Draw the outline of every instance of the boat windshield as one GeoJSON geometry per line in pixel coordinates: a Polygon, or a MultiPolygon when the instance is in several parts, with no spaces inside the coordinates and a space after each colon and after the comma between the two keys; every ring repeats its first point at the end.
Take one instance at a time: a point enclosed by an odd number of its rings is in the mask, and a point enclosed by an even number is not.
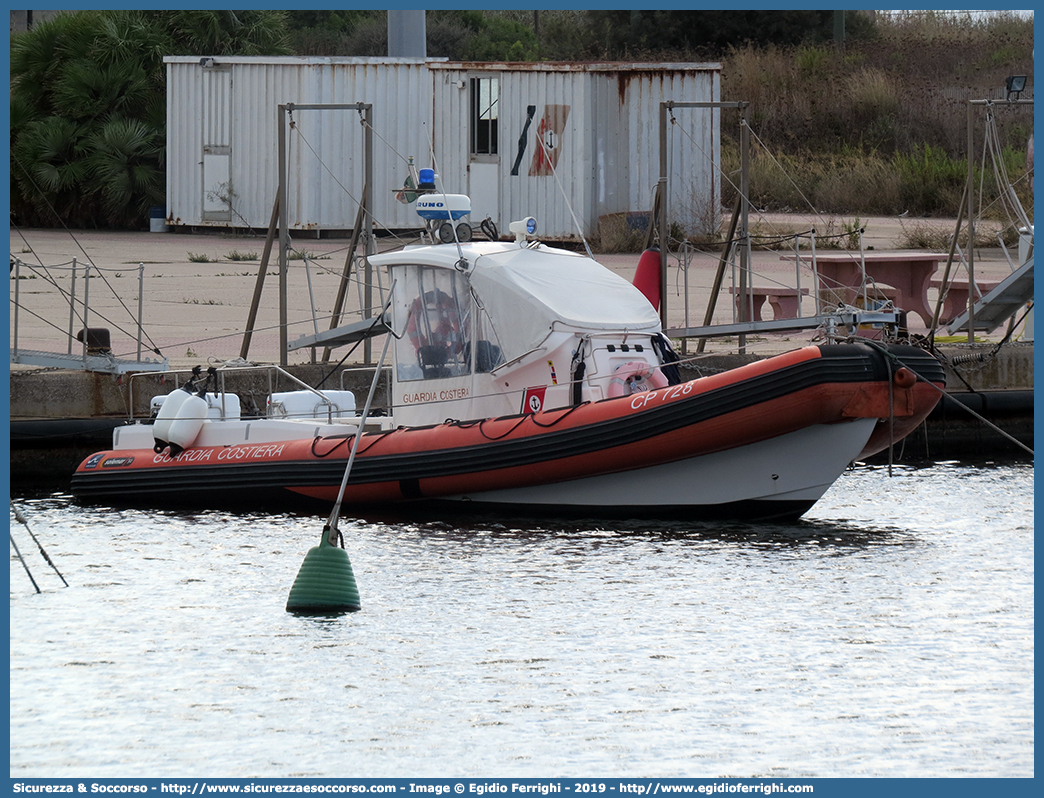
{"type": "Polygon", "coordinates": [[[471,373],[472,303],[466,276],[458,271],[417,265],[407,265],[401,269],[397,278],[395,292],[395,328],[403,332],[396,342],[397,379],[401,381],[434,379],[463,376],[471,373]]]}

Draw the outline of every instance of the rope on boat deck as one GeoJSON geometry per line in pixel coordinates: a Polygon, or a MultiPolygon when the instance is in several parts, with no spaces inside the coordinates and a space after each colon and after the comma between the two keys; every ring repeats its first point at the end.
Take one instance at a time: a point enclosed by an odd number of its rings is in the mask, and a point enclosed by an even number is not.
{"type": "Polygon", "coordinates": [[[547,429],[555,426],[581,407],[591,402],[583,402],[565,410],[561,415],[547,423],[542,423],[536,419],[536,413],[526,413],[521,415],[513,426],[502,434],[494,436],[489,434],[485,431],[485,425],[492,421],[498,421],[502,418],[461,421],[453,419],[448,419],[443,423],[463,429],[467,429],[477,426],[481,435],[488,440],[493,441],[502,440],[511,434],[528,420],[536,426],[547,429]]]}

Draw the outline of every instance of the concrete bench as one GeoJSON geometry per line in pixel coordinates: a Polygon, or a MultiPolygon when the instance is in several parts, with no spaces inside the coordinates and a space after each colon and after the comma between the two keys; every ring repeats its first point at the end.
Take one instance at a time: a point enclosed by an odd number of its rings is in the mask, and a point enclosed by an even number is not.
{"type": "MultiPolygon", "coordinates": [[[[820,297],[832,296],[841,301],[851,302],[855,296],[861,295],[864,277],[879,285],[893,286],[898,292],[896,305],[918,315],[927,326],[931,323],[933,309],[929,305],[927,295],[930,279],[937,270],[939,263],[946,260],[946,254],[915,252],[846,252],[840,253],[816,254],[816,267],[818,271],[820,297]]],[[[801,260],[811,265],[811,256],[801,255],[801,260]]],[[[795,255],[781,256],[783,260],[793,260],[795,255]]]]}
{"type": "MultiPolygon", "coordinates": [[[[940,316],[939,323],[944,325],[968,309],[970,287],[967,279],[950,280],[940,316]]],[[[977,300],[995,288],[999,283],[994,281],[975,280],[975,299],[977,300]]],[[[941,292],[943,288],[943,282],[941,278],[931,279],[930,286],[941,292]]]]}
{"type": "MultiPolygon", "coordinates": [[[[798,318],[800,296],[805,296],[809,295],[809,289],[802,288],[799,295],[797,288],[792,288],[780,286],[762,287],[753,286],[748,288],[752,298],[753,308],[753,317],[750,321],[762,321],[762,307],[767,302],[773,311],[775,319],[792,318],[798,318]]],[[[733,294],[735,306],[738,313],[742,310],[745,299],[739,292],[739,287],[729,286],[729,292],[733,294]]]]}

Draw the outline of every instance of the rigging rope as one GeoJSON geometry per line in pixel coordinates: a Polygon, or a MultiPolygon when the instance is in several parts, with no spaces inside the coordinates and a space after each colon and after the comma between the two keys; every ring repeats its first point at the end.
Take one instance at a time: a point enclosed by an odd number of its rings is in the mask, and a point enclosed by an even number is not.
{"type": "Polygon", "coordinates": [[[589,258],[593,259],[593,255],[574,210],[557,174],[549,152],[541,136],[536,137],[557,185],[562,195],[569,212],[589,258]]]}
{"type": "MultiPolygon", "coordinates": [[[[300,124],[291,119],[291,128],[300,138],[302,142],[315,157],[322,169],[328,173],[340,189],[357,205],[362,205],[361,201],[346,187],[319,154],[302,131],[300,124]]],[[[369,208],[367,214],[371,221],[377,226],[389,232],[392,238],[401,244],[407,243],[404,239],[391,232],[390,225],[383,220],[377,218],[374,214],[374,208],[369,208]]],[[[364,122],[363,127],[369,127],[386,145],[388,142],[383,137],[376,133],[372,125],[366,126],[364,122]]],[[[395,151],[389,143],[389,147],[397,157],[404,158],[401,154],[395,151]]],[[[291,146],[292,139],[288,143],[288,147],[291,146]]]]}
{"type": "MultiPolygon", "coordinates": [[[[42,266],[44,275],[42,279],[56,289],[59,293],[70,305],[72,312],[82,328],[86,326],[86,315],[78,310],[79,305],[83,304],[83,299],[79,300],[79,304],[74,304],[75,299],[71,293],[58,284],[56,280],[50,273],[49,269],[56,269],[65,265],[59,264],[50,267],[42,266]]],[[[77,337],[67,330],[59,327],[53,322],[45,318],[24,305],[20,303],[20,310],[33,316],[49,325],[69,339],[79,341],[77,337]]],[[[107,324],[129,337],[133,338],[135,333],[126,329],[118,322],[110,318],[95,308],[92,313],[107,324]]],[[[99,267],[84,264],[84,269],[88,270],[92,268],[101,275],[104,270],[99,267]]],[[[36,267],[21,261],[33,274],[39,274],[36,267]]],[[[162,356],[160,349],[153,342],[153,347],[150,351],[162,356]]],[[[15,301],[13,293],[10,299],[12,306],[15,301]]],[[[109,269],[109,271],[119,272],[124,271],[119,269],[109,269]]]]}
{"type": "Polygon", "coordinates": [[[914,374],[918,380],[930,386],[950,401],[954,403],[1007,439],[1030,454],[1034,454],[1033,449],[1027,446],[1013,436],[1009,434],[993,423],[924,377],[914,369],[900,360],[897,355],[889,351],[886,347],[871,339],[864,339],[860,341],[879,351],[885,358],[906,368],[914,374]]]}
{"type": "MultiPolygon", "coordinates": [[[[68,233],[89,264],[97,270],[105,283],[119,303],[127,313],[129,317],[134,318],[133,314],[117,293],[115,289],[97,266],[72,232],[66,225],[46,196],[17,157],[13,160],[20,167],[58,221],[59,225],[68,233]]],[[[162,355],[161,351],[145,330],[143,328],[142,333],[148,341],[153,352],[158,355],[162,355]]],[[[41,265],[44,269],[48,268],[41,261],[41,265]]]]}

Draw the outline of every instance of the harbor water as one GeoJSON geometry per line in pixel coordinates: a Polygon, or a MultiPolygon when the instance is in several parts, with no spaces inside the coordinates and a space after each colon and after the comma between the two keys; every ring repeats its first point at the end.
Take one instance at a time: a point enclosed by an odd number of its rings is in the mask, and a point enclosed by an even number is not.
{"type": "Polygon", "coordinates": [[[62,493],[12,499],[70,586],[64,587],[12,513],[12,533],[42,592],[37,594],[12,548],[10,568],[10,770],[13,777],[735,777],[1033,777],[1034,750],[1033,466],[1026,463],[976,466],[942,463],[921,467],[860,467],[846,472],[801,522],[789,524],[538,521],[490,517],[417,521],[342,518],[341,525],[364,607],[357,613],[314,617],[286,613],[286,597],[307,550],[319,542],[324,519],[311,516],[143,511],[79,506],[62,493]]]}

